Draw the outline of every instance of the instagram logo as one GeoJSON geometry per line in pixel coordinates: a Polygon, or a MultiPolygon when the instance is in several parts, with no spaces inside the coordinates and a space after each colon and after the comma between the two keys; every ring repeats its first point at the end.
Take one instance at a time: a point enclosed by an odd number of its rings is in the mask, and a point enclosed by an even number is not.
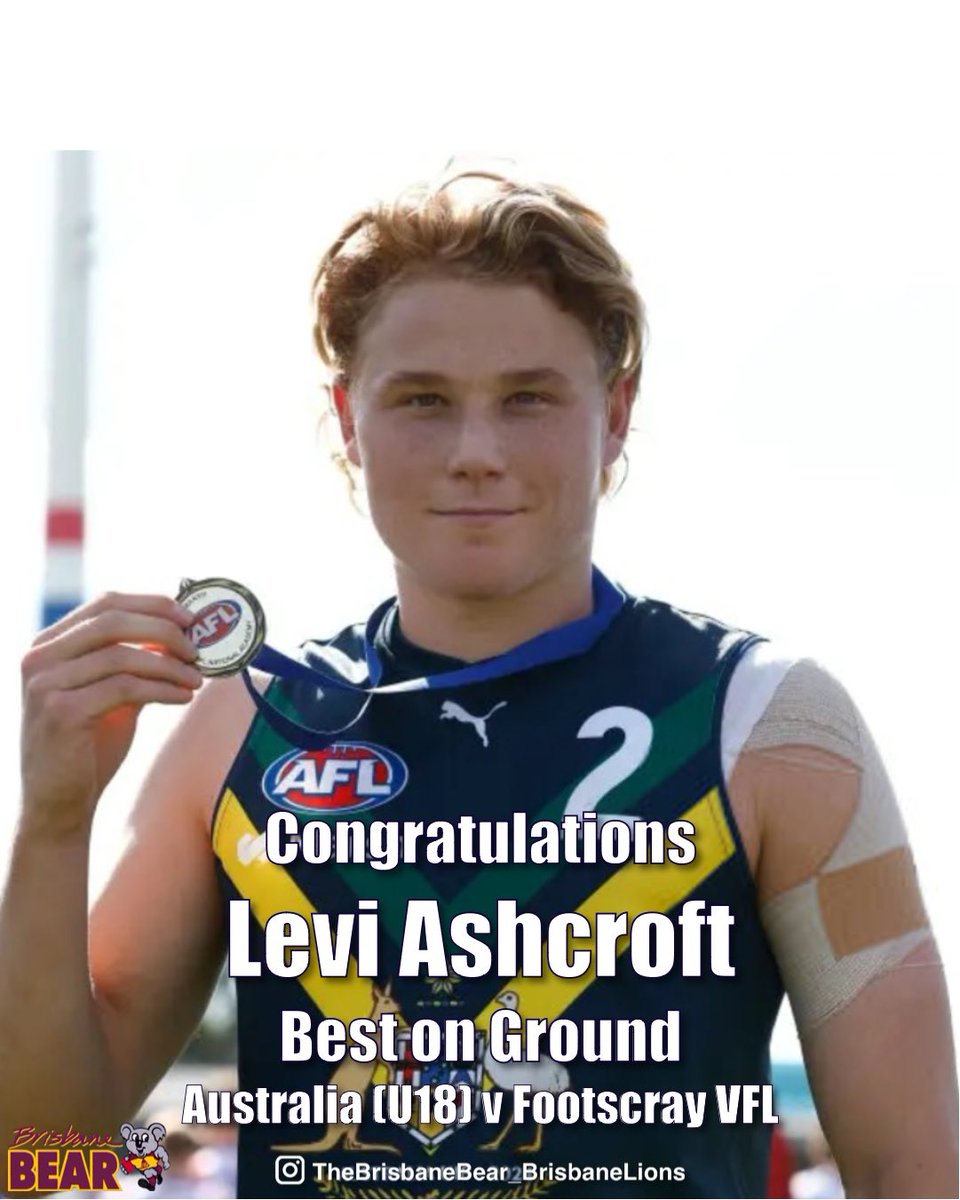
{"type": "Polygon", "coordinates": [[[305,1179],[305,1160],[303,1156],[297,1155],[280,1155],[275,1160],[275,1179],[277,1184],[284,1185],[293,1185],[302,1184],[305,1179]]]}

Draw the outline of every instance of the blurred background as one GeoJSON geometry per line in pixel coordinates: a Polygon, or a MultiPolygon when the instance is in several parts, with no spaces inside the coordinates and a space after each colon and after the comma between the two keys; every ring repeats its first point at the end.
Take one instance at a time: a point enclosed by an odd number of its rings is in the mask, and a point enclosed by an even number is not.
{"type": "MultiPolygon", "coordinates": [[[[423,47],[410,60],[414,105],[403,74],[318,75],[327,108],[356,115],[356,127],[299,139],[302,149],[196,150],[131,139],[134,149],[85,151],[90,221],[72,242],[82,256],[64,268],[56,252],[59,153],[25,147],[5,154],[0,219],[0,390],[0,492],[7,563],[0,629],[0,753],[10,772],[0,809],[0,846],[6,848],[16,814],[20,660],[40,624],[45,588],[76,577],[86,598],[106,589],[174,594],[181,576],[227,575],[248,584],[266,607],[271,643],[285,650],[359,619],[393,590],[390,563],[370,524],[353,510],[317,424],[324,402],[310,335],[309,289],[315,263],[347,217],[374,197],[440,171],[451,156],[513,157],[521,168],[568,187],[605,215],[647,306],[650,333],[624,488],[602,507],[595,554],[602,568],[629,588],[767,635],[797,653],[815,656],[846,684],[871,728],[899,797],[955,1001],[957,984],[956,871],[952,868],[955,790],[950,769],[960,657],[950,615],[956,564],[960,186],[946,51],[952,26],[944,8],[873,9],[868,22],[844,5],[810,10],[806,20],[748,5],[684,17],[678,9],[645,10],[628,59],[593,55],[587,33],[560,19],[539,33],[528,12],[496,61],[496,29],[485,22],[451,106],[435,103],[416,64],[436,65],[423,47]],[[54,312],[67,270],[87,280],[86,349],[58,385],[54,312]],[[54,566],[45,546],[48,498],[85,510],[82,549],[67,518],[54,566]],[[50,435],[74,420],[83,394],[87,421],[71,426],[50,469],[50,435]],[[69,406],[51,411],[55,391],[69,406]]],[[[156,706],[143,714],[133,750],[99,806],[94,837],[92,893],[104,886],[123,840],[125,815],[147,766],[178,714],[156,706]]],[[[184,1079],[229,1079],[234,1059],[233,991],[222,979],[198,1036],[149,1102],[144,1115],[177,1118],[184,1079]]],[[[774,1038],[775,1081],[796,1170],[823,1157],[790,1013],[785,1007],[774,1038]]],[[[230,1195],[231,1150],[192,1130],[182,1140],[186,1195],[230,1195]]],[[[839,1195],[829,1172],[795,1181],[793,1195],[839,1195]]]]}

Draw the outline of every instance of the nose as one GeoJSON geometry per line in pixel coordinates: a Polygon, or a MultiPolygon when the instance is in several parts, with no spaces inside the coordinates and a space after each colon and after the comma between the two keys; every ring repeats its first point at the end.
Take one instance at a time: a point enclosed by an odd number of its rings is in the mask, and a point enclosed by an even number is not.
{"type": "Polygon", "coordinates": [[[486,410],[472,409],[465,405],[458,417],[448,459],[448,469],[451,474],[475,478],[502,474],[506,468],[506,447],[503,430],[494,414],[486,410]]]}

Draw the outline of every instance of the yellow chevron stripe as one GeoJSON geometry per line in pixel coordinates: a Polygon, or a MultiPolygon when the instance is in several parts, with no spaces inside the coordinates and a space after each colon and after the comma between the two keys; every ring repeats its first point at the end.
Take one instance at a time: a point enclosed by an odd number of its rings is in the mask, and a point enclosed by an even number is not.
{"type": "MultiPolygon", "coordinates": [[[[212,833],[213,846],[227,874],[242,897],[250,901],[251,911],[262,927],[273,913],[288,911],[300,914],[311,924],[311,915],[318,908],[295,883],[285,868],[258,857],[245,865],[237,855],[238,840],[245,837],[256,838],[261,834],[250,819],[236,795],[229,787],[225,792],[212,833]]],[[[357,1017],[369,1015],[372,1005],[372,980],[358,976],[356,958],[351,954],[347,976],[321,978],[314,953],[310,954],[310,965],[298,981],[324,1015],[347,1023],[357,1017]]]]}
{"type": "MultiPolygon", "coordinates": [[[[683,814],[683,819],[692,822],[696,831],[696,856],[690,864],[627,864],[610,877],[576,910],[591,921],[598,912],[627,912],[631,918],[642,912],[666,912],[680,903],[707,877],[734,853],[735,845],[723,811],[718,791],[715,787],[683,814]]],[[[504,985],[501,991],[514,991],[519,997],[518,1009],[522,1016],[552,1020],[561,1015],[595,979],[593,966],[583,975],[576,978],[557,978],[547,971],[544,945],[542,975],[536,978],[519,976],[504,985]]],[[[495,997],[474,1021],[478,1029],[487,1029],[491,1014],[502,1006],[495,997]]],[[[591,964],[595,940],[592,936],[577,939],[576,948],[591,950],[591,964]]],[[[617,953],[621,954],[629,947],[629,939],[623,939],[617,953]]]]}
{"type": "MultiPolygon", "coordinates": [[[[735,846],[717,789],[713,788],[682,815],[696,830],[696,856],[690,864],[626,864],[613,874],[576,910],[591,921],[598,912],[626,912],[632,917],[643,911],[667,912],[683,901],[700,883],[734,854],[735,846]]],[[[237,856],[237,839],[260,836],[232,789],[226,789],[212,833],[214,849],[240,895],[250,899],[252,913],[262,926],[275,911],[299,912],[309,922],[316,906],[295,884],[285,868],[258,857],[246,865],[237,856]]],[[[346,978],[321,978],[314,958],[311,954],[310,967],[298,981],[323,1014],[346,1022],[369,1013],[372,1005],[372,981],[358,976],[356,958],[351,955],[346,978]]],[[[544,975],[537,978],[518,976],[501,988],[517,993],[522,1015],[550,1019],[560,1016],[595,979],[593,967],[582,976],[571,979],[555,977],[546,970],[546,947],[543,948],[544,975]]],[[[477,1028],[485,1029],[493,1012],[501,1006],[494,997],[476,1018],[477,1028]]],[[[577,947],[593,951],[594,937],[586,937],[577,941],[577,947]]],[[[622,954],[630,943],[625,938],[617,951],[622,954]]]]}

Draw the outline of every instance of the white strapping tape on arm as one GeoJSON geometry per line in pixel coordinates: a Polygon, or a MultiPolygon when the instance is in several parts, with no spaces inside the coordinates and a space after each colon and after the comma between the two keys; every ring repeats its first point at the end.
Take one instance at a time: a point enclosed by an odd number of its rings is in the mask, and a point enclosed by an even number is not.
{"type": "Polygon", "coordinates": [[[816,874],[762,905],[760,914],[790,997],[799,1030],[808,1031],[848,1004],[874,978],[898,964],[914,948],[930,936],[899,807],[874,741],[858,710],[840,683],[814,659],[792,657],[770,643],[760,643],[745,654],[732,677],[724,709],[722,754],[728,780],[740,752],[784,747],[811,746],[845,758],[860,775],[860,793],[854,814],[839,841],[816,874]]]}

